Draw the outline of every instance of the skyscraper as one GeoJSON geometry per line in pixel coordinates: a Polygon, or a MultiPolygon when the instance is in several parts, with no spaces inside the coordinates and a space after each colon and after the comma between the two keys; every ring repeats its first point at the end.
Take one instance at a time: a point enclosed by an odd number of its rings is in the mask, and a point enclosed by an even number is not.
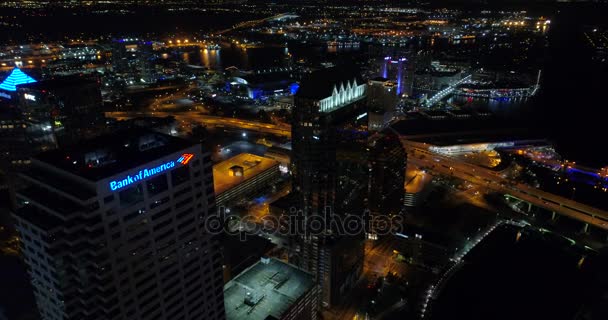
{"type": "Polygon", "coordinates": [[[204,230],[204,221],[215,208],[210,156],[198,144],[143,129],[103,136],[69,147],[43,153],[33,158],[30,170],[20,175],[28,186],[17,192],[18,209],[13,214],[21,237],[25,262],[28,266],[38,307],[43,319],[224,319],[222,261],[218,245],[213,236],[204,230]]]}
{"type": "Polygon", "coordinates": [[[99,81],[94,77],[72,76],[65,76],[33,83],[18,85],[17,94],[21,111],[28,124],[28,135],[33,142],[41,141],[32,145],[34,149],[45,149],[57,147],[51,145],[55,142],[60,147],[77,142],[81,140],[95,136],[105,124],[102,106],[102,100],[99,81]],[[42,142],[45,138],[49,142],[42,142]]]}
{"type": "MultiPolygon", "coordinates": [[[[366,184],[361,180],[359,186],[354,175],[346,181],[340,177],[349,176],[342,171],[357,165],[350,161],[353,157],[342,151],[342,146],[349,148],[358,143],[356,124],[357,118],[366,112],[365,101],[366,84],[355,70],[331,68],[314,72],[303,81],[295,97],[295,104],[292,127],[292,171],[294,176],[293,191],[297,195],[299,208],[305,217],[326,217],[329,212],[339,216],[344,216],[348,213],[361,214],[361,212],[349,212],[353,207],[355,202],[348,202],[352,198],[365,198],[358,194],[359,188],[366,184]]],[[[315,280],[321,285],[322,301],[324,305],[334,304],[360,273],[363,257],[363,247],[358,245],[360,239],[357,234],[349,247],[340,244],[347,237],[327,223],[322,232],[309,233],[299,236],[295,250],[295,263],[315,276],[315,280]],[[348,254],[349,267],[340,265],[348,259],[342,259],[346,247],[355,251],[348,254]]]]}
{"type": "Polygon", "coordinates": [[[371,131],[379,131],[386,127],[391,120],[395,115],[397,110],[398,98],[396,90],[396,83],[385,78],[380,77],[368,80],[367,92],[368,116],[368,129],[371,131]]]}
{"type": "Polygon", "coordinates": [[[137,38],[129,38],[125,39],[117,39],[112,42],[112,70],[116,73],[126,77],[131,81],[147,83],[154,83],[157,79],[155,57],[152,42],[141,40],[137,38]]]}
{"type": "Polygon", "coordinates": [[[395,81],[396,85],[396,92],[397,96],[399,96],[406,92],[406,82],[405,84],[407,58],[403,57],[396,57],[386,56],[383,60],[381,71],[381,77],[395,81]]]}
{"type": "Polygon", "coordinates": [[[369,142],[370,150],[370,182],[369,203],[370,213],[374,216],[390,216],[399,214],[403,208],[405,189],[404,190],[407,159],[407,154],[397,133],[393,132],[392,128],[387,128],[371,137],[369,142]]]}

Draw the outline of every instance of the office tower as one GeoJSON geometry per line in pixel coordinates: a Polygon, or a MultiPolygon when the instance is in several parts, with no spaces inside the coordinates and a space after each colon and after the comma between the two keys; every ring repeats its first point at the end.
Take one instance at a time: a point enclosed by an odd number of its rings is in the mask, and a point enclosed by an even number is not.
{"type": "Polygon", "coordinates": [[[29,151],[27,146],[26,133],[26,125],[19,111],[15,108],[0,106],[0,173],[10,168],[11,171],[25,164],[29,163],[29,151]]]}
{"type": "Polygon", "coordinates": [[[154,50],[152,42],[142,40],[135,38],[128,38],[126,39],[120,39],[112,41],[112,68],[114,72],[123,75],[130,81],[148,83],[154,83],[157,79],[156,67],[154,50]]]}
{"type": "Polygon", "coordinates": [[[127,51],[127,47],[124,39],[119,39],[121,40],[116,40],[112,42],[111,58],[112,66],[112,70],[116,73],[126,73],[129,69],[129,57],[127,51]]]}
{"type": "Polygon", "coordinates": [[[143,42],[138,45],[138,56],[139,74],[141,82],[150,83],[155,83],[157,79],[156,67],[155,60],[152,43],[150,42],[143,42]]]}
{"type": "Polygon", "coordinates": [[[213,236],[204,230],[204,221],[215,209],[211,161],[209,153],[201,150],[200,145],[181,139],[146,130],[133,130],[98,137],[76,145],[43,153],[33,158],[30,170],[20,175],[27,186],[17,192],[18,209],[13,213],[22,241],[24,259],[29,269],[38,308],[43,319],[224,319],[222,261],[219,246],[213,236]]]}
{"type": "MultiPolygon", "coordinates": [[[[292,170],[294,178],[293,189],[298,198],[298,205],[304,216],[308,218],[316,216],[324,217],[331,211],[334,215],[345,216],[350,210],[349,203],[344,203],[345,194],[351,192],[350,184],[343,184],[341,170],[346,170],[347,166],[341,166],[340,145],[351,145],[357,143],[356,118],[366,112],[365,101],[366,84],[357,71],[341,68],[332,68],[314,72],[303,81],[295,97],[292,128],[292,147],[293,151],[292,170]]],[[[339,243],[345,239],[344,235],[327,224],[321,233],[301,235],[296,241],[295,254],[296,265],[312,273],[316,280],[321,286],[323,304],[327,306],[336,303],[337,292],[347,290],[345,283],[336,284],[333,276],[338,260],[331,257],[341,256],[339,243]]],[[[344,277],[344,281],[358,278],[363,252],[362,247],[359,254],[353,254],[356,260],[355,267],[341,271],[345,274],[355,272],[354,277],[344,277]]],[[[353,239],[351,248],[358,248],[359,237],[353,239]]]]}
{"type": "Polygon", "coordinates": [[[51,145],[55,143],[61,146],[72,144],[80,140],[96,136],[105,125],[99,80],[94,77],[72,76],[66,76],[37,82],[19,85],[17,90],[17,94],[20,108],[24,116],[28,121],[28,134],[32,140],[45,138],[47,142],[42,141],[37,145],[42,145],[42,150],[55,147],[51,145]]]}
{"type": "Polygon", "coordinates": [[[313,320],[317,319],[318,305],[318,286],[314,281],[312,275],[294,266],[273,258],[264,258],[245,270],[226,284],[224,291],[225,298],[226,320],[313,320]]]}
{"type": "Polygon", "coordinates": [[[385,78],[378,77],[368,81],[367,92],[368,118],[368,129],[371,131],[379,131],[386,127],[390,122],[396,112],[398,100],[396,87],[396,83],[385,78]]]}
{"type": "Polygon", "coordinates": [[[368,81],[367,92],[367,102],[370,107],[372,106],[383,111],[389,112],[394,111],[397,105],[398,99],[396,92],[396,83],[385,78],[378,77],[368,81]]]}
{"type": "Polygon", "coordinates": [[[398,215],[403,208],[405,189],[404,190],[407,159],[407,154],[400,140],[399,135],[393,132],[391,128],[388,128],[373,135],[369,140],[370,154],[369,189],[369,204],[370,212],[373,217],[398,215]]]}
{"type": "Polygon", "coordinates": [[[396,83],[396,93],[398,97],[405,93],[406,85],[406,69],[407,59],[404,57],[396,57],[386,56],[383,60],[381,71],[381,77],[392,80],[396,83]]]}

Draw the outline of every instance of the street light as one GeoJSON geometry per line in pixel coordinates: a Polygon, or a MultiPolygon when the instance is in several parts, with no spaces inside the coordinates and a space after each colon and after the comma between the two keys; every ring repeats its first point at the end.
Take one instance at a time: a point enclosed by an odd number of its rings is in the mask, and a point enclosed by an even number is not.
{"type": "Polygon", "coordinates": [[[575,195],[576,187],[574,187],[572,188],[572,192],[571,199],[573,200],[575,195]]]}

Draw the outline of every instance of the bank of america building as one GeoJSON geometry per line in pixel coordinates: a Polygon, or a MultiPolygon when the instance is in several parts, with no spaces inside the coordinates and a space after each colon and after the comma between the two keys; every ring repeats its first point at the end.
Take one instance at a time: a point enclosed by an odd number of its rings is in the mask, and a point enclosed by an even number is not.
{"type": "Polygon", "coordinates": [[[199,145],[178,138],[147,131],[130,131],[98,138],[73,147],[47,152],[33,158],[31,170],[22,174],[23,188],[16,194],[20,207],[13,213],[22,241],[23,254],[30,273],[36,300],[42,319],[224,319],[222,267],[218,243],[203,227],[205,218],[215,210],[211,161],[199,145]]]}

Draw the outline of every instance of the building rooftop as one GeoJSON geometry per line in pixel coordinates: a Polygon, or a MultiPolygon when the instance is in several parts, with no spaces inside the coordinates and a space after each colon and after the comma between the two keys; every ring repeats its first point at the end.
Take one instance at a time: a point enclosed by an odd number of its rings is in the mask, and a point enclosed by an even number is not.
{"type": "Polygon", "coordinates": [[[389,79],[384,77],[377,77],[370,79],[370,81],[379,82],[385,82],[389,81],[389,79]]]}
{"type": "Polygon", "coordinates": [[[231,276],[236,276],[246,269],[259,262],[261,257],[263,257],[276,247],[276,245],[266,238],[261,236],[249,234],[224,234],[221,241],[223,246],[224,258],[224,264],[228,266],[231,276]],[[245,236],[247,240],[243,241],[245,236]]]}
{"type": "Polygon", "coordinates": [[[299,89],[296,94],[296,96],[309,99],[322,99],[331,96],[334,86],[339,87],[342,83],[346,87],[348,82],[356,80],[357,84],[361,84],[365,83],[360,73],[356,68],[335,67],[333,68],[322,69],[313,72],[302,81],[299,89]]]}
{"type": "Polygon", "coordinates": [[[82,142],[70,147],[45,152],[33,157],[33,159],[39,161],[94,182],[103,179],[156,160],[194,145],[194,142],[144,129],[130,129],[106,135],[82,142]]]}
{"type": "Polygon", "coordinates": [[[234,187],[239,184],[254,177],[259,174],[272,167],[279,164],[278,161],[268,158],[248,153],[242,153],[235,156],[213,166],[214,187],[216,195],[234,187]],[[235,175],[233,170],[235,166],[244,168],[243,169],[242,175],[235,175]]]}
{"type": "Polygon", "coordinates": [[[243,319],[252,320],[280,319],[283,314],[288,310],[291,305],[313,288],[314,284],[312,276],[300,269],[276,259],[272,258],[258,262],[227,283],[224,288],[224,300],[227,320],[239,320],[243,319]]]}
{"type": "Polygon", "coordinates": [[[249,84],[253,85],[257,85],[266,83],[271,82],[282,82],[293,81],[292,78],[291,73],[287,71],[276,71],[278,72],[263,73],[249,74],[241,76],[241,78],[246,80],[249,84]]]}

